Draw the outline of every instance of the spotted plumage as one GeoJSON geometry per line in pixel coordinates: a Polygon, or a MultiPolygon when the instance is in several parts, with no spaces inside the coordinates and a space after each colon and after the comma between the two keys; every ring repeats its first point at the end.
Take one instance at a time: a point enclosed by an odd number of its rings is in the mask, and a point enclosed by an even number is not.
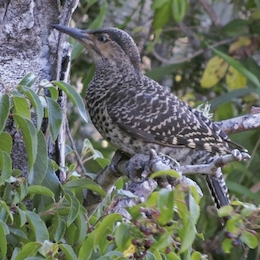
{"type": "MultiPolygon", "coordinates": [[[[56,29],[68,34],[82,43],[92,55],[96,66],[96,72],[88,87],[87,94],[87,107],[93,123],[103,137],[120,150],[131,155],[138,153],[148,153],[151,148],[168,155],[178,161],[181,165],[209,163],[221,154],[231,153],[230,145],[236,146],[217,126],[199,111],[190,107],[158,83],[142,74],[141,69],[141,61],[138,49],[132,38],[124,31],[114,28],[105,28],[87,31],[56,25],[56,29]]],[[[218,207],[229,204],[227,188],[220,168],[214,174],[206,177],[208,185],[218,207]]]]}

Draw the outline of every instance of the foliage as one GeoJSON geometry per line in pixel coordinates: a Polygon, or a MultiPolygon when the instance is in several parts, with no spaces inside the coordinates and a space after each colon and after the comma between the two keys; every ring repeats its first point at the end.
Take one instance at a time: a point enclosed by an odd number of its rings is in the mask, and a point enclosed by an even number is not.
{"type": "MultiPolygon", "coordinates": [[[[119,179],[114,192],[109,195],[94,215],[88,216],[83,204],[86,189],[94,191],[102,197],[107,194],[92,180],[96,175],[80,176],[72,148],[68,146],[67,160],[66,179],[62,184],[56,174],[59,167],[47,157],[46,135],[55,142],[61,126],[62,111],[58,103],[58,90],[62,89],[73,105],[69,110],[70,125],[77,144],[82,151],[81,156],[89,172],[96,172],[109,163],[112,149],[102,140],[94,141],[91,134],[86,140],[86,127],[79,128],[81,120],[87,121],[83,102],[76,90],[65,82],[49,82],[42,79],[38,84],[37,93],[30,87],[38,81],[33,74],[28,74],[15,89],[0,95],[0,205],[0,251],[1,259],[123,259],[132,257],[150,259],[240,259],[242,254],[238,247],[241,240],[249,250],[245,256],[249,259],[257,259],[259,255],[260,219],[259,194],[259,131],[236,134],[233,139],[246,147],[254,158],[246,164],[235,162],[225,168],[229,190],[238,198],[229,205],[218,210],[218,217],[206,206],[212,203],[205,191],[202,201],[194,188],[178,185],[174,191],[163,189],[154,192],[147,202],[127,209],[132,218],[130,222],[125,222],[119,214],[109,213],[109,209],[118,198],[117,190],[123,188],[124,179],[119,179]],[[12,135],[4,131],[9,119],[14,119],[17,131],[24,138],[28,159],[28,176],[21,176],[21,171],[12,168],[11,152],[12,148],[12,135]],[[42,133],[41,128],[42,122],[48,118],[48,133],[42,133]],[[229,217],[225,226],[221,227],[221,218],[229,217]],[[84,139],[79,135],[84,131],[84,139]]],[[[259,67],[257,63],[259,56],[259,1],[248,0],[228,4],[222,1],[213,1],[211,9],[219,15],[221,7],[232,8],[233,14],[222,24],[215,24],[212,17],[206,18],[212,22],[206,28],[201,21],[206,12],[200,1],[154,0],[149,10],[152,15],[147,16],[147,7],[144,0],[131,7],[126,6],[130,1],[105,1],[101,6],[98,1],[81,0],[73,20],[80,26],[87,28],[96,28],[109,23],[124,29],[139,33],[145,30],[148,18],[151,26],[144,38],[142,56],[147,58],[152,65],[151,71],[143,64],[148,75],[165,84],[192,105],[197,105],[209,99],[215,112],[215,119],[219,120],[238,115],[249,111],[252,104],[259,105],[259,67]],[[207,79],[208,85],[203,85],[203,76],[207,79]],[[190,45],[181,43],[189,38],[190,45]],[[186,58],[189,52],[194,59],[186,58]],[[197,52],[200,56],[192,55],[197,52]],[[213,59],[213,70],[211,65],[213,59]]],[[[83,47],[71,40],[73,47],[72,79],[76,88],[80,89],[79,80],[84,84],[80,95],[85,96],[85,89],[93,74],[94,68],[91,61],[81,54],[83,47]]],[[[196,179],[204,192],[206,188],[200,179],[196,179]]]]}

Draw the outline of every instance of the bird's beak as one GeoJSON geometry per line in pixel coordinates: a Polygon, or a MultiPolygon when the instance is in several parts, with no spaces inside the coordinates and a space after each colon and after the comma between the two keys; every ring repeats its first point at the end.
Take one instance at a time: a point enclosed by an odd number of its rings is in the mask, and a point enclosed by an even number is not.
{"type": "Polygon", "coordinates": [[[79,41],[83,41],[84,42],[88,41],[92,41],[92,40],[89,34],[89,31],[85,30],[82,30],[75,28],[68,27],[60,25],[54,24],[51,26],[53,27],[61,32],[62,32],[70,36],[79,41]]]}

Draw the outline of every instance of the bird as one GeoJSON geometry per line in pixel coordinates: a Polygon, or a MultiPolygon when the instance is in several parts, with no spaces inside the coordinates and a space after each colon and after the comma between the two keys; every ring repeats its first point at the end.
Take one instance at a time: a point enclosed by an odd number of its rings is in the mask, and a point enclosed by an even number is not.
{"type": "MultiPolygon", "coordinates": [[[[187,165],[208,164],[219,156],[232,153],[233,148],[243,149],[241,146],[231,141],[229,137],[212,121],[195,108],[191,107],[157,82],[143,74],[141,68],[141,58],[137,45],[128,33],[118,28],[102,28],[91,30],[83,30],[60,25],[51,25],[57,30],[70,36],[80,42],[92,56],[96,69],[93,77],[87,88],[86,106],[93,124],[104,139],[121,151],[131,156],[138,153],[148,155],[151,149],[171,157],[181,165],[187,165]]],[[[220,167],[213,174],[205,176],[210,191],[217,209],[230,203],[228,190],[220,167]]]]}

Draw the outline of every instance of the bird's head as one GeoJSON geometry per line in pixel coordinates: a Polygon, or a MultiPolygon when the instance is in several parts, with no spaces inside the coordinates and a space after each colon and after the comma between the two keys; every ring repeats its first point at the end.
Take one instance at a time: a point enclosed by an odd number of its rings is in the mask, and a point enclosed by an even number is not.
{"type": "Polygon", "coordinates": [[[97,65],[108,62],[110,64],[114,64],[116,65],[124,63],[132,64],[132,65],[136,71],[140,71],[141,62],[140,59],[140,55],[137,47],[131,36],[122,30],[115,28],[102,28],[94,30],[82,30],[75,28],[68,27],[59,25],[52,25],[53,27],[62,32],[69,35],[80,42],[92,55],[95,63],[97,65]]]}

